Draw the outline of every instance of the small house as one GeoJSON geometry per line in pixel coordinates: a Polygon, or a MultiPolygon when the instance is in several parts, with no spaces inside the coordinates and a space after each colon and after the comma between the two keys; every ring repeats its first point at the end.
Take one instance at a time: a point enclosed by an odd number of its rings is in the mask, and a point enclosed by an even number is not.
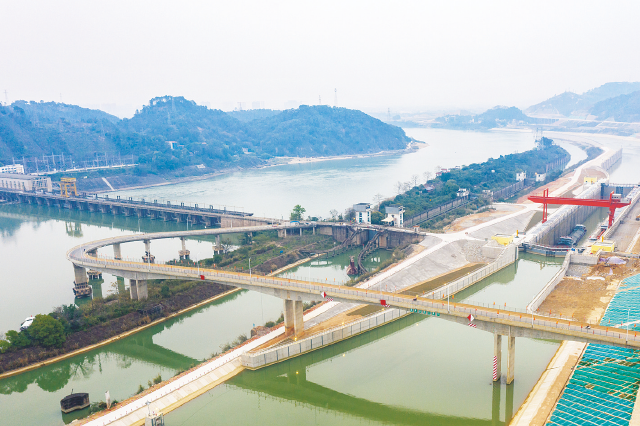
{"type": "Polygon", "coordinates": [[[460,198],[468,196],[470,192],[469,189],[463,188],[459,188],[457,192],[456,196],[460,198]]]}
{"type": "Polygon", "coordinates": [[[546,173],[535,173],[535,181],[538,182],[544,182],[546,179],[546,173]]]}
{"type": "Polygon", "coordinates": [[[404,206],[391,205],[393,206],[386,206],[385,209],[386,217],[381,221],[385,224],[391,226],[402,227],[404,222],[403,218],[404,212],[404,206]]]}
{"type": "Polygon", "coordinates": [[[355,217],[356,223],[360,223],[371,224],[371,205],[368,203],[357,203],[353,207],[355,213],[355,217]]]}
{"type": "Polygon", "coordinates": [[[519,172],[521,173],[516,173],[516,181],[524,181],[526,178],[526,172],[519,172]]]}

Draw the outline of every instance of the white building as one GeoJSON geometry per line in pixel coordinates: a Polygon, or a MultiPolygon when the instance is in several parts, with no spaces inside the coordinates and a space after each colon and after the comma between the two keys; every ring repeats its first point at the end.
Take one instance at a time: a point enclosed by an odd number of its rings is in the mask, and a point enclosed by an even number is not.
{"type": "Polygon", "coordinates": [[[402,227],[403,225],[403,221],[404,207],[395,205],[396,206],[386,206],[385,209],[386,217],[381,221],[384,223],[391,226],[402,227]]]}
{"type": "Polygon", "coordinates": [[[544,182],[546,179],[546,173],[544,173],[538,174],[540,173],[535,173],[535,181],[538,182],[544,182]]]}
{"type": "Polygon", "coordinates": [[[13,165],[0,166],[0,173],[24,174],[24,166],[20,164],[11,164],[13,165]]]}
{"type": "Polygon", "coordinates": [[[0,189],[7,189],[23,191],[41,191],[52,192],[52,185],[51,178],[42,176],[20,174],[4,173],[0,175],[0,189]]]}
{"type": "Polygon", "coordinates": [[[464,188],[459,188],[456,195],[458,197],[463,197],[468,196],[470,192],[468,189],[464,188]]]}
{"type": "Polygon", "coordinates": [[[524,181],[526,178],[526,172],[522,172],[520,173],[516,173],[516,181],[524,181]]]}
{"type": "Polygon", "coordinates": [[[368,203],[357,203],[353,207],[355,213],[355,217],[356,223],[362,223],[371,224],[371,205],[368,203]]]}

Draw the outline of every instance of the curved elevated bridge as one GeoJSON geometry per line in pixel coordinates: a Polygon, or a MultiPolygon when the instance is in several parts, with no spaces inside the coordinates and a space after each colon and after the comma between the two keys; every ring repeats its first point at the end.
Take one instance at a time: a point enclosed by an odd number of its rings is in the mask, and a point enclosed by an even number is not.
{"type": "MultiPolygon", "coordinates": [[[[303,302],[331,300],[345,302],[379,305],[427,315],[436,315],[448,320],[494,333],[496,357],[501,357],[501,336],[508,337],[507,383],[511,383],[513,379],[515,348],[515,337],[522,337],[558,340],[570,340],[634,348],[640,348],[640,338],[636,332],[614,327],[607,327],[507,310],[439,300],[355,287],[348,287],[318,282],[303,281],[291,279],[209,269],[129,261],[97,255],[97,250],[104,247],[135,241],[144,241],[147,245],[152,239],[169,238],[182,238],[195,235],[227,233],[228,229],[211,229],[205,230],[168,232],[115,237],[80,245],[69,250],[66,257],[74,264],[76,280],[86,279],[86,269],[89,268],[129,279],[132,298],[146,298],[146,281],[150,279],[172,279],[205,280],[261,292],[284,300],[285,332],[298,337],[304,335],[303,312],[303,302]]],[[[258,227],[236,228],[235,232],[250,232],[275,228],[271,227],[258,227]]]]}

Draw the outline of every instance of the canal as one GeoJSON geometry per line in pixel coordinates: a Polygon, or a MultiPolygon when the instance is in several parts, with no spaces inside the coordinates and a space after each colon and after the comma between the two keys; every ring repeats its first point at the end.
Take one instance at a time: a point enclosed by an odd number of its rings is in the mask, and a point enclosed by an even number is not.
{"type": "MultiPolygon", "coordinates": [[[[203,424],[213,419],[224,424],[274,421],[318,423],[336,419],[342,423],[387,422],[389,409],[416,414],[414,424],[428,418],[434,422],[455,420],[464,425],[470,419],[494,419],[498,400],[501,420],[508,414],[507,405],[517,409],[555,350],[555,343],[519,339],[517,346],[516,384],[508,394],[504,386],[490,386],[492,347],[491,335],[436,319],[412,316],[371,333],[319,352],[321,360],[303,357],[280,366],[288,371],[246,372],[167,416],[171,424],[203,424]],[[294,367],[313,392],[298,401],[296,389],[282,389],[277,378],[289,375],[294,367]],[[343,408],[331,411],[332,401],[343,404],[343,408]],[[302,376],[297,362],[305,362],[302,376]]],[[[124,400],[158,374],[165,379],[220,350],[220,346],[249,331],[251,327],[279,317],[282,310],[281,300],[249,292],[240,292],[92,352],[17,376],[0,381],[0,413],[8,424],[62,424],[73,419],[60,414],[58,401],[72,390],[90,392],[93,401],[102,399],[107,389],[115,399],[124,400]]],[[[445,167],[482,161],[491,156],[529,149],[534,144],[531,134],[494,132],[484,134],[417,129],[410,135],[430,145],[414,153],[395,156],[340,160],[246,171],[205,181],[125,192],[131,196],[152,197],[212,204],[241,205],[259,215],[285,216],[294,204],[305,204],[309,214],[326,215],[331,208],[343,209],[356,202],[371,200],[375,194],[393,195],[393,181],[404,181],[438,165],[445,167]],[[295,185],[294,190],[285,191],[282,185],[295,185]]],[[[123,234],[186,229],[186,225],[78,212],[52,210],[37,206],[0,205],[0,257],[2,265],[3,308],[0,312],[0,330],[15,329],[27,315],[47,312],[59,305],[72,303],[73,270],[65,258],[66,250],[82,242],[123,234]]],[[[524,307],[559,267],[557,262],[524,257],[515,264],[459,295],[476,301],[524,307]]],[[[300,266],[289,273],[304,277],[344,280],[350,252],[341,257],[300,266]]],[[[180,247],[178,240],[163,240],[152,244],[152,252],[162,261],[175,258],[180,247]]],[[[188,240],[193,257],[211,257],[211,239],[188,240]]],[[[123,256],[137,258],[143,253],[142,242],[123,245],[123,256]]],[[[116,277],[105,276],[99,292],[104,295],[119,289],[116,277]]],[[[371,264],[384,260],[388,252],[375,252],[371,264]]]]}

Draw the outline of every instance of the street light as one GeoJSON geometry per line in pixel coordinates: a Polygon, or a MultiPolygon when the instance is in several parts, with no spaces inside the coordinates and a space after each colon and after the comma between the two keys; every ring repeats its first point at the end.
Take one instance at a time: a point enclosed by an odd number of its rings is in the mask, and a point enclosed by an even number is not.
{"type": "Polygon", "coordinates": [[[251,278],[251,258],[249,258],[249,264],[250,276],[250,280],[251,278]]]}

